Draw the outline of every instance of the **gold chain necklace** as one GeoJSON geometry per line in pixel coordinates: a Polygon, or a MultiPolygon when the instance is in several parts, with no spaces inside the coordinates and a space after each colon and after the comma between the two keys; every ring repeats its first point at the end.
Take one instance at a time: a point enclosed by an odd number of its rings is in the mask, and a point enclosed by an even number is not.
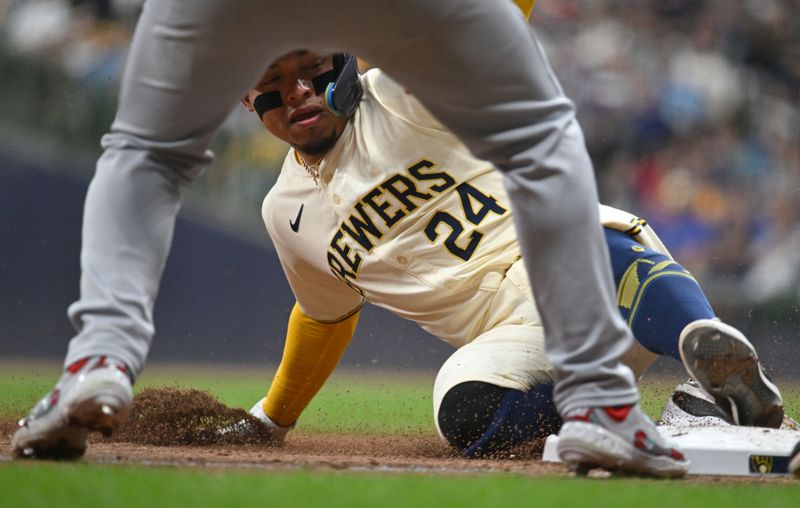
{"type": "Polygon", "coordinates": [[[319,180],[320,176],[319,167],[323,159],[314,164],[308,164],[298,151],[295,151],[296,157],[305,170],[313,179],[315,185],[319,186],[319,180]]]}

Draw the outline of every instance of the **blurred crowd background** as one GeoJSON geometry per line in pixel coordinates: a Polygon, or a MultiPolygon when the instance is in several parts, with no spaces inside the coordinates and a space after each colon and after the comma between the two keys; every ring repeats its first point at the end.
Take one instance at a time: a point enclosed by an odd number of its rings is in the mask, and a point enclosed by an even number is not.
{"type": "MultiPolygon", "coordinates": [[[[754,314],[777,319],[798,312],[800,261],[800,2],[796,0],[539,0],[531,20],[567,93],[575,101],[597,171],[602,201],[647,217],[678,259],[703,283],[721,315],[754,314]]],[[[45,153],[76,162],[73,166],[90,177],[93,159],[99,154],[99,140],[112,121],[121,68],[142,0],[0,0],[0,144],[29,148],[32,157],[45,153]]],[[[201,216],[247,234],[263,236],[259,213],[260,202],[277,175],[287,147],[265,134],[257,120],[240,109],[233,113],[213,147],[218,157],[214,165],[187,194],[187,209],[201,216]]]]}

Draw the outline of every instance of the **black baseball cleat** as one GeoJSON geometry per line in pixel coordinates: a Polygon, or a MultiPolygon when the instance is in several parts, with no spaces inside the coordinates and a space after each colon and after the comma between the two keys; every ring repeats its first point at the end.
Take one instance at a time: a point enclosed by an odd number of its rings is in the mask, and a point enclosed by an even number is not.
{"type": "Polygon", "coordinates": [[[779,390],[766,376],[758,360],[757,354],[751,343],[736,329],[720,321],[702,319],[690,324],[682,331],[679,342],[679,350],[684,365],[690,375],[704,391],[711,395],[720,406],[729,406],[734,423],[738,425],[780,428],[784,420],[784,404],[779,390]]]}
{"type": "Polygon", "coordinates": [[[736,425],[730,412],[718,405],[712,397],[699,387],[695,381],[690,380],[677,386],[664,406],[659,422],[660,425],[688,427],[693,426],[723,426],[736,425]]]}
{"type": "MultiPolygon", "coordinates": [[[[679,384],[668,399],[664,407],[658,425],[681,427],[715,427],[736,425],[730,410],[730,404],[724,399],[722,405],[718,404],[713,397],[705,392],[695,381],[690,379],[686,382],[679,384]]],[[[780,429],[800,432],[800,423],[785,414],[780,429]]]]}

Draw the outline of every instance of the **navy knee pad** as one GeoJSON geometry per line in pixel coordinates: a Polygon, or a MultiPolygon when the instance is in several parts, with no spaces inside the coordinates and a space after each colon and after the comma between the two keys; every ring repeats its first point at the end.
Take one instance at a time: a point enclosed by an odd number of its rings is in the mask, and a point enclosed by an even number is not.
{"type": "Polygon", "coordinates": [[[490,455],[538,438],[543,438],[559,430],[561,421],[552,399],[553,383],[541,384],[526,392],[502,387],[479,381],[471,381],[457,385],[447,392],[443,398],[437,418],[440,430],[450,444],[454,446],[466,457],[470,458],[490,455]]]}

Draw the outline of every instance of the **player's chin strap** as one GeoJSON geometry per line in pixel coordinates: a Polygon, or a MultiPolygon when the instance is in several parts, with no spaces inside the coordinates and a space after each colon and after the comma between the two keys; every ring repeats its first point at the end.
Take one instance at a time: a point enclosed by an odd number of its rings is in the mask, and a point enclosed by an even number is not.
{"type": "MultiPolygon", "coordinates": [[[[325,105],[329,111],[338,116],[350,117],[354,113],[363,95],[363,90],[359,77],[356,56],[344,53],[338,53],[333,56],[334,68],[317,76],[312,79],[312,84],[316,95],[324,95],[325,105]]],[[[253,101],[253,107],[261,118],[266,112],[283,106],[281,95],[277,90],[260,94],[253,101]]]]}

